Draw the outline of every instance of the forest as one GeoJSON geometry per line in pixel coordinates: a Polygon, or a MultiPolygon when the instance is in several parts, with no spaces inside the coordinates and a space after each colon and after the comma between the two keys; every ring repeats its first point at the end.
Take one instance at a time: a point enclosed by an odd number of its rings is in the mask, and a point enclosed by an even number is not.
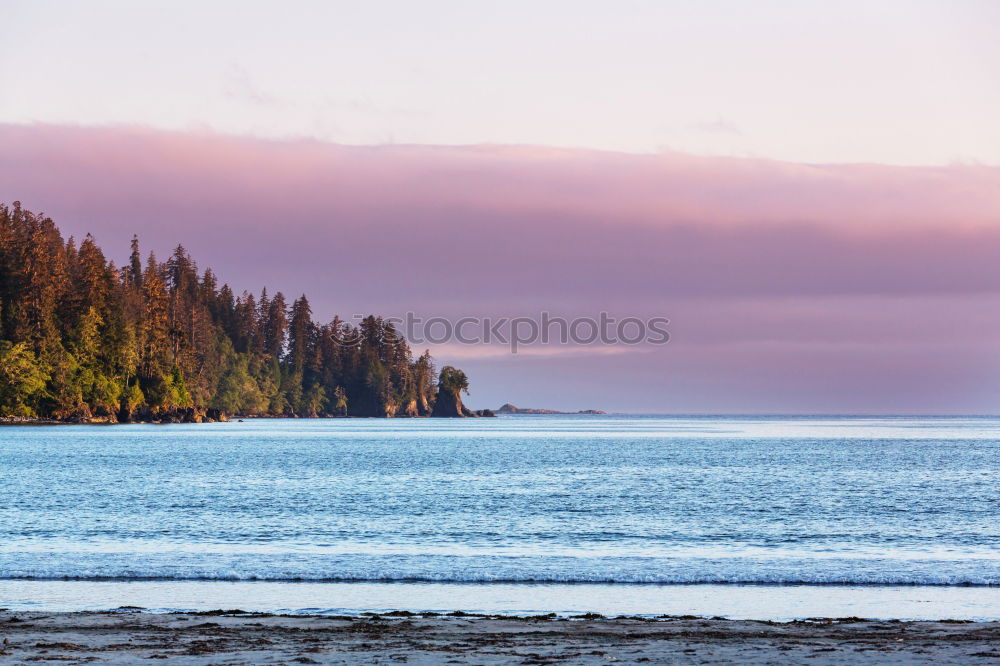
{"type": "Polygon", "coordinates": [[[64,238],[52,219],[14,204],[0,206],[0,418],[96,422],[198,422],[224,419],[228,416],[472,416],[458,395],[469,387],[464,372],[447,365],[438,376],[428,351],[415,359],[405,339],[382,317],[368,316],[355,326],[338,318],[324,324],[315,323],[305,294],[288,303],[282,292],[237,295],[209,269],[201,270],[180,244],[164,262],[151,253],[143,260],[137,236],[132,238],[129,262],[121,268],[109,261],[89,233],[81,242],[64,238]],[[435,407],[439,390],[445,398],[435,407]]]}

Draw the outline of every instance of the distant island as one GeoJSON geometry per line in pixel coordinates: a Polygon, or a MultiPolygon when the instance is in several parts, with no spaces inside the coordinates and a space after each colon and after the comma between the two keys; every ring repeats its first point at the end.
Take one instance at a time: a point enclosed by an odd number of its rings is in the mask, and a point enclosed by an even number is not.
{"type": "Polygon", "coordinates": [[[66,240],[50,217],[30,212],[15,201],[11,206],[0,205],[0,423],[79,422],[89,423],[221,421],[235,415],[251,417],[418,416],[453,417],[493,416],[490,410],[469,411],[459,397],[468,391],[469,382],[463,371],[447,365],[438,373],[428,352],[414,358],[405,339],[385,319],[371,314],[355,326],[336,317],[327,323],[315,322],[305,294],[289,303],[281,292],[237,295],[209,269],[201,270],[180,244],[165,262],[150,254],[143,262],[137,236],[131,239],[131,255],[123,267],[109,261],[89,233],[79,244],[72,236],[66,240]]]}
{"type": "Polygon", "coordinates": [[[526,414],[587,414],[596,415],[607,414],[604,411],[591,409],[570,412],[546,409],[530,408],[520,408],[510,403],[506,403],[495,411],[496,414],[501,415],[526,414]]]}

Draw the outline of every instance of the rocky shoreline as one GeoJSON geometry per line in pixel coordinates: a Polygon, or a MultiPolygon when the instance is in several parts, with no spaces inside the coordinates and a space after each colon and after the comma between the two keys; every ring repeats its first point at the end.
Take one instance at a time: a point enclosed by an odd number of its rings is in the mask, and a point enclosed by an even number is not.
{"type": "Polygon", "coordinates": [[[458,415],[433,414],[421,416],[410,416],[406,414],[399,414],[395,416],[368,416],[350,415],[338,416],[334,415],[304,416],[241,414],[229,415],[217,410],[183,410],[157,415],[137,415],[132,418],[120,420],[112,416],[79,416],[62,419],[51,419],[27,417],[0,416],[0,426],[33,426],[86,425],[149,424],[207,423],[224,422],[247,419],[268,419],[291,418],[316,419],[353,419],[362,418],[366,419],[407,418],[446,418],[453,416],[472,418],[487,418],[497,416],[491,409],[471,410],[462,406],[458,415]]]}
{"type": "Polygon", "coordinates": [[[748,664],[955,664],[996,663],[1000,657],[1000,622],[949,621],[915,622],[819,618],[786,623],[677,616],[608,618],[593,614],[557,618],[554,614],[531,617],[492,615],[395,612],[354,616],[310,616],[222,611],[175,613],[148,613],[128,607],[105,612],[49,613],[0,611],[0,660],[5,663],[60,662],[121,664],[163,659],[175,664],[235,664],[268,663],[339,664],[401,663],[418,664],[643,664],[647,663],[748,664]]]}
{"type": "Polygon", "coordinates": [[[230,416],[218,409],[182,408],[160,413],[142,412],[126,415],[98,415],[92,416],[78,415],[60,419],[9,416],[0,416],[0,425],[72,425],[76,424],[105,425],[136,423],[162,424],[173,423],[203,423],[226,422],[230,420],[230,416]]]}

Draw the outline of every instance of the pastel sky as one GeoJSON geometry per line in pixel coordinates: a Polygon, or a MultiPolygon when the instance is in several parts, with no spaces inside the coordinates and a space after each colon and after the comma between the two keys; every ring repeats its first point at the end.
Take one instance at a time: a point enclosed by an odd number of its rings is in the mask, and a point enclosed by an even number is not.
{"type": "Polygon", "coordinates": [[[307,137],[344,144],[455,144],[512,143],[641,152],[669,150],[699,154],[762,157],[804,162],[874,162],[900,164],[1000,163],[1000,4],[994,0],[517,0],[473,2],[462,0],[298,0],[291,2],[232,0],[87,0],[5,0],[0,7],[0,121],[90,124],[124,123],[178,130],[209,130],[274,138],[307,137]]]}
{"type": "Polygon", "coordinates": [[[1000,402],[1000,45],[1000,2],[778,2],[292,3],[209,3],[4,2],[0,55],[0,199],[51,214],[68,235],[92,232],[115,260],[124,259],[132,233],[162,256],[180,242],[236,289],[308,292],[318,318],[365,312],[435,316],[627,316],[670,318],[671,344],[655,347],[536,346],[514,356],[497,347],[444,345],[433,351],[470,372],[474,408],[510,402],[537,407],[685,413],[997,413],[1000,402]]]}

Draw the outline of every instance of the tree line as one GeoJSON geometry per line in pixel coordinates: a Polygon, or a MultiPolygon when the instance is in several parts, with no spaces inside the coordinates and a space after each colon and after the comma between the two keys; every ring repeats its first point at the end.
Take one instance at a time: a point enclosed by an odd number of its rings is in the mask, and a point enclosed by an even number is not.
{"type": "Polygon", "coordinates": [[[51,218],[30,212],[17,203],[0,206],[0,416],[65,420],[148,421],[199,421],[233,415],[282,416],[425,416],[433,414],[441,378],[446,394],[468,389],[464,373],[448,366],[439,379],[428,351],[415,359],[406,341],[382,317],[368,316],[355,326],[338,318],[322,325],[315,322],[305,294],[289,303],[283,293],[236,294],[209,269],[201,270],[180,244],[164,262],[151,253],[143,261],[137,237],[132,238],[129,262],[120,268],[108,260],[89,233],[81,242],[63,236],[51,218]]]}

